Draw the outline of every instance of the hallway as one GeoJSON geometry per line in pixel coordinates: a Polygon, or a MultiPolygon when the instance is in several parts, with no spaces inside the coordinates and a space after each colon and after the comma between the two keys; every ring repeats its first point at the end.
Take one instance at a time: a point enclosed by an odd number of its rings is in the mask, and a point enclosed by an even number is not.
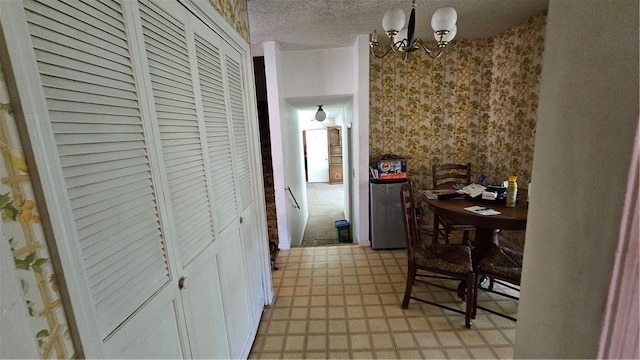
{"type": "Polygon", "coordinates": [[[302,246],[333,245],[340,244],[335,227],[335,221],[344,219],[344,184],[315,183],[307,183],[307,193],[309,216],[302,242],[302,246]]]}

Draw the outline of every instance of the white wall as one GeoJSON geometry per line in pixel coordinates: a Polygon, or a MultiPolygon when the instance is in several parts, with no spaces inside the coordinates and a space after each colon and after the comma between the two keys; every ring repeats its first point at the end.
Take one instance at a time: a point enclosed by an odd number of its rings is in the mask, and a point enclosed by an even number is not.
{"type": "Polygon", "coordinates": [[[332,49],[297,51],[284,51],[282,57],[283,65],[282,69],[287,69],[283,77],[285,81],[285,90],[284,94],[285,98],[313,97],[329,95],[349,95],[354,93],[353,52],[351,48],[337,48],[332,49]]]}
{"type": "Polygon", "coordinates": [[[351,165],[353,161],[352,158],[352,141],[350,135],[353,122],[353,97],[345,105],[340,115],[341,117],[339,122],[342,124],[342,129],[343,159],[343,174],[344,196],[345,201],[344,205],[345,219],[352,221],[351,207],[352,205],[352,183],[353,183],[351,175],[352,174],[351,165]]]}
{"type": "MultiPolygon", "coordinates": [[[[305,213],[296,208],[285,188],[291,186],[287,174],[293,173],[284,154],[291,150],[284,146],[289,146],[287,140],[291,113],[289,104],[284,100],[284,84],[282,78],[282,73],[280,69],[282,65],[281,52],[278,46],[274,41],[263,43],[265,66],[265,73],[267,89],[267,100],[269,104],[269,123],[271,140],[274,183],[277,223],[280,249],[289,249],[296,235],[292,230],[299,228],[299,224],[290,225],[289,221],[295,221],[292,214],[305,213]]],[[[305,217],[298,221],[304,225],[305,217]]]]}
{"type": "Polygon", "coordinates": [[[303,150],[302,133],[297,116],[297,110],[285,101],[283,105],[287,111],[286,121],[281,122],[282,142],[284,166],[285,174],[284,172],[285,187],[289,187],[292,193],[287,192],[285,195],[286,199],[287,221],[289,228],[291,242],[291,246],[298,246],[301,244],[308,216],[308,212],[303,150]],[[293,194],[295,201],[292,197],[293,194]]]}
{"type": "Polygon", "coordinates": [[[354,95],[353,120],[351,137],[353,144],[352,164],[353,198],[354,205],[352,220],[352,230],[355,242],[362,246],[370,246],[369,233],[369,111],[369,43],[368,35],[358,35],[353,49],[354,57],[354,63],[355,85],[357,90],[354,95]]]}
{"type": "Polygon", "coordinates": [[[597,358],[620,227],[627,177],[632,157],[635,131],[638,126],[639,95],[638,90],[638,0],[597,1],[551,0],[549,7],[533,166],[532,190],[527,227],[519,318],[516,331],[515,358],[597,358]]]}

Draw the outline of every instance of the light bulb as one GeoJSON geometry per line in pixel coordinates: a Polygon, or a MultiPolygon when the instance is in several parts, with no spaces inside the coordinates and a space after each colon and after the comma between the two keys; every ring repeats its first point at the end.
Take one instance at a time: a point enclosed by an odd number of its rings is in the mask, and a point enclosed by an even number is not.
{"type": "Polygon", "coordinates": [[[436,33],[434,33],[434,37],[438,42],[442,41],[443,42],[448,42],[452,41],[455,36],[457,32],[457,26],[454,25],[454,26],[447,34],[443,36],[442,40],[440,39],[440,35],[439,35],[436,33]]]}
{"type": "MultiPolygon", "coordinates": [[[[394,43],[405,40],[408,38],[408,31],[406,28],[399,31],[394,38],[394,43]]],[[[407,45],[409,44],[404,44],[407,45]]]]}
{"type": "Polygon", "coordinates": [[[446,7],[444,8],[440,8],[436,10],[432,17],[431,24],[434,31],[445,30],[451,30],[455,26],[457,19],[457,14],[456,10],[452,7],[446,7]]]}
{"type": "Polygon", "coordinates": [[[406,20],[405,12],[402,9],[396,8],[385,13],[382,20],[382,26],[386,32],[393,31],[398,31],[403,28],[406,20]]]}
{"type": "Polygon", "coordinates": [[[320,122],[324,121],[326,118],[326,114],[324,110],[322,109],[322,105],[319,105],[319,108],[315,115],[315,119],[320,122]]]}

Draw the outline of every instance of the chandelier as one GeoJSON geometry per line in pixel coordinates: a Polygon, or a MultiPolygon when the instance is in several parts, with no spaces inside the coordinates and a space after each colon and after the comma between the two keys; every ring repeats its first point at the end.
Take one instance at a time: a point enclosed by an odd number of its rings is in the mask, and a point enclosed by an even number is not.
{"type": "Polygon", "coordinates": [[[315,119],[316,120],[320,122],[324,121],[326,118],[326,112],[321,107],[325,105],[318,105],[319,108],[318,109],[314,117],[315,119]]]}
{"type": "Polygon", "coordinates": [[[378,49],[383,47],[378,42],[377,32],[375,29],[370,37],[369,43],[371,52],[376,57],[381,58],[391,53],[402,53],[404,59],[411,53],[422,48],[431,58],[437,58],[443,53],[446,46],[455,36],[457,31],[456,23],[457,19],[456,10],[452,7],[439,8],[433,15],[431,21],[431,25],[434,31],[434,36],[437,43],[437,48],[431,49],[419,38],[414,38],[415,22],[415,14],[416,2],[413,0],[408,26],[404,28],[406,17],[403,10],[396,8],[385,13],[382,21],[382,25],[386,33],[390,39],[389,47],[381,53],[378,49]]]}

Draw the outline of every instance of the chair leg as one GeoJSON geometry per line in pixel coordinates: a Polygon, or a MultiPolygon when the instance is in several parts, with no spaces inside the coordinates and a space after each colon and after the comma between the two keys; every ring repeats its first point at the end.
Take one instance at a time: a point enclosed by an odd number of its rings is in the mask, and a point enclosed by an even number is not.
{"type": "Polygon", "coordinates": [[[466,283],[467,287],[467,296],[465,316],[465,326],[468,330],[472,327],[471,318],[475,318],[475,303],[476,297],[474,289],[475,289],[475,276],[473,272],[468,272],[466,283]]]}
{"type": "Polygon", "coordinates": [[[463,233],[463,244],[467,245],[471,245],[471,241],[469,237],[469,232],[468,230],[464,230],[463,233]]]}
{"type": "Polygon", "coordinates": [[[480,279],[476,274],[474,277],[474,287],[473,302],[473,306],[471,316],[474,320],[476,318],[477,312],[477,303],[479,288],[480,287],[479,283],[480,279]]]}
{"type": "Polygon", "coordinates": [[[437,215],[434,215],[433,220],[434,218],[433,225],[433,230],[432,243],[434,244],[438,244],[439,222],[437,215]]]}
{"type": "Polygon", "coordinates": [[[417,271],[414,265],[410,262],[408,266],[407,280],[406,285],[405,292],[401,308],[406,309],[408,308],[410,298],[412,290],[413,285],[415,280],[416,273],[417,271]]]}

